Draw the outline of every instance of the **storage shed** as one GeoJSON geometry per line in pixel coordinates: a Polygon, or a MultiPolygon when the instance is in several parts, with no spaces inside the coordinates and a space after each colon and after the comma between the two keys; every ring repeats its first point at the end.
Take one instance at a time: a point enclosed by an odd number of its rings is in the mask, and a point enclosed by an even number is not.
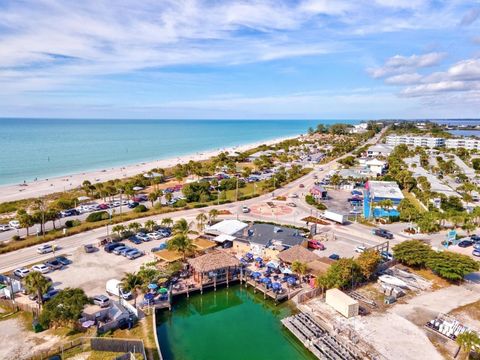
{"type": "Polygon", "coordinates": [[[355,300],[343,292],[338,289],[330,289],[326,291],[326,303],[334,308],[334,309],[347,318],[349,318],[358,315],[359,311],[359,303],[355,300]]]}

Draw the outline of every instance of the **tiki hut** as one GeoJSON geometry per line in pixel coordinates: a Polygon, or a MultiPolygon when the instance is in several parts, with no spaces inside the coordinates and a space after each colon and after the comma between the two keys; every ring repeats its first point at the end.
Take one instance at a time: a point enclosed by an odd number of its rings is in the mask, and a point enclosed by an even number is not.
{"type": "Polygon", "coordinates": [[[304,247],[300,245],[296,245],[283,251],[278,254],[278,258],[285,263],[290,264],[296,261],[304,263],[308,263],[319,259],[320,257],[315,254],[304,247]]]}
{"type": "Polygon", "coordinates": [[[206,285],[212,284],[216,289],[216,285],[220,283],[226,283],[228,287],[229,281],[235,278],[238,273],[238,267],[241,265],[238,259],[224,251],[218,250],[192,259],[188,259],[188,263],[193,271],[193,277],[194,281],[200,284],[201,288],[206,285]]]}

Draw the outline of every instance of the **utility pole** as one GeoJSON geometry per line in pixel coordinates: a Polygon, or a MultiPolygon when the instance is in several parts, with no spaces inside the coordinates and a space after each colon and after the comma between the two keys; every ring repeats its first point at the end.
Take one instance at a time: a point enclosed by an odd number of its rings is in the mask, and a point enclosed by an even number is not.
{"type": "Polygon", "coordinates": [[[236,192],[235,201],[238,201],[238,193],[239,179],[240,178],[236,177],[236,192]]]}

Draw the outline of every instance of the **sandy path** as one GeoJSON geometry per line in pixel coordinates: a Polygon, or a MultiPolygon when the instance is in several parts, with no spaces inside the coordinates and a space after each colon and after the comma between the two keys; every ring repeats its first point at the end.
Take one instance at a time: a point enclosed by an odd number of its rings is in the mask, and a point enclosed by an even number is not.
{"type": "Polygon", "coordinates": [[[223,148],[205,152],[199,152],[192,154],[179,157],[140,163],[121,167],[107,168],[89,172],[85,172],[46,179],[42,179],[32,182],[27,182],[25,186],[18,184],[0,186],[0,202],[11,201],[42,196],[56,192],[61,192],[77,188],[82,184],[84,180],[88,180],[92,183],[124,178],[147,172],[154,168],[166,168],[171,167],[179,163],[186,163],[191,160],[196,161],[205,160],[226,151],[231,153],[236,152],[242,152],[263,144],[270,145],[293,137],[284,137],[267,141],[263,141],[235,147],[223,148]]]}

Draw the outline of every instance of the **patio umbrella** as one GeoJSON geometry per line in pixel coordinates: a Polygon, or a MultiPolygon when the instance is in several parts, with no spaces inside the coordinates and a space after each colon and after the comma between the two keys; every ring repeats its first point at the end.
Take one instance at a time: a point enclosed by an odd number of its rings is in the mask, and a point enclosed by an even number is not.
{"type": "Polygon", "coordinates": [[[254,261],[258,262],[262,262],[264,260],[260,257],[258,257],[254,259],[256,260],[254,261]]]}
{"type": "Polygon", "coordinates": [[[362,195],[362,192],[358,190],[352,190],[351,193],[353,195],[362,195]]]}
{"type": "Polygon", "coordinates": [[[274,268],[275,269],[279,267],[279,263],[278,263],[274,261],[271,261],[267,263],[266,266],[270,268],[274,268]]]}
{"type": "Polygon", "coordinates": [[[246,253],[245,256],[247,258],[253,258],[253,254],[249,253],[246,253]]]}
{"type": "Polygon", "coordinates": [[[158,285],[153,283],[149,284],[147,287],[149,288],[147,289],[154,290],[158,288],[158,285]]]}
{"type": "Polygon", "coordinates": [[[253,272],[251,275],[252,277],[257,278],[261,276],[261,273],[259,272],[253,272]]]}
{"type": "Polygon", "coordinates": [[[272,283],[272,288],[275,290],[280,290],[282,287],[280,283],[276,282],[272,283]]]}
{"type": "Polygon", "coordinates": [[[263,278],[261,281],[266,284],[271,282],[271,279],[269,278],[263,278]]]}
{"type": "Polygon", "coordinates": [[[282,273],[285,274],[290,274],[294,273],[288,268],[284,268],[286,269],[283,269],[282,273]]]}
{"type": "Polygon", "coordinates": [[[144,295],[144,300],[148,301],[152,301],[154,299],[155,295],[151,293],[148,293],[144,295]]]}
{"type": "Polygon", "coordinates": [[[287,280],[287,282],[291,285],[295,285],[296,283],[296,279],[292,277],[289,277],[287,280]]]}
{"type": "Polygon", "coordinates": [[[163,287],[158,290],[158,291],[160,294],[164,294],[168,292],[168,289],[163,287]]]}

